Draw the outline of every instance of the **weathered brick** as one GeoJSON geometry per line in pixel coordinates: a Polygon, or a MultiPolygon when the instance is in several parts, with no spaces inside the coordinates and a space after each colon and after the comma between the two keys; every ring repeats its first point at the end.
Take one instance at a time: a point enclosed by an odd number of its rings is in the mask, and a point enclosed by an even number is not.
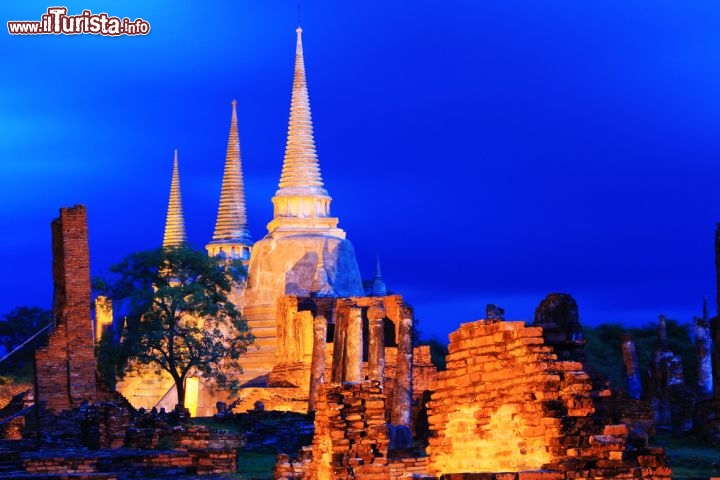
{"type": "Polygon", "coordinates": [[[35,351],[35,370],[36,400],[50,411],[58,412],[79,406],[86,401],[92,402],[97,400],[97,388],[95,376],[96,366],[94,354],[94,340],[91,323],[91,300],[87,221],[85,206],[78,206],[60,209],[60,217],[52,222],[53,279],[54,283],[53,315],[57,322],[46,347],[35,351]]]}

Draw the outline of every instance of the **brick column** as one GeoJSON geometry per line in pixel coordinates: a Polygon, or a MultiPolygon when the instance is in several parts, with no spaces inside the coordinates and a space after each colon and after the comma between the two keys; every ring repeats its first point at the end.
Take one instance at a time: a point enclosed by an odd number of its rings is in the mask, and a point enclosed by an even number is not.
{"type": "Polygon", "coordinates": [[[384,390],[385,350],[384,329],[385,309],[380,306],[374,306],[369,308],[367,314],[369,322],[368,357],[368,365],[369,379],[378,381],[384,390]]]}
{"type": "Polygon", "coordinates": [[[38,349],[35,354],[35,401],[45,404],[47,409],[57,412],[78,406],[84,401],[96,401],[97,389],[95,375],[96,369],[91,314],[91,297],[87,223],[85,206],[77,206],[60,209],[60,217],[51,223],[52,239],[54,291],[53,314],[57,323],[46,347],[38,349]]]}
{"type": "Polygon", "coordinates": [[[391,420],[391,424],[410,427],[411,423],[412,397],[412,374],[413,352],[413,341],[412,337],[413,315],[412,308],[404,303],[400,310],[401,317],[398,331],[395,387],[394,386],[391,420]]]}
{"type": "Polygon", "coordinates": [[[353,382],[362,382],[363,346],[362,317],[362,312],[361,308],[355,307],[351,307],[347,319],[345,358],[345,366],[344,370],[345,376],[344,381],[353,382]]]}
{"type": "Polygon", "coordinates": [[[325,347],[327,331],[327,322],[325,316],[318,315],[313,318],[313,343],[311,369],[311,373],[308,410],[315,412],[319,386],[324,383],[325,365],[325,347]]]}

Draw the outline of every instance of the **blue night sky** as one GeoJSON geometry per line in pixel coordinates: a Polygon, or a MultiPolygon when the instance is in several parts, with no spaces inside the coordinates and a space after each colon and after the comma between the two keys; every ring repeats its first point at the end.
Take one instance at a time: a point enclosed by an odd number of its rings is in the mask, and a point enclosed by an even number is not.
{"type": "MultiPolygon", "coordinates": [[[[661,312],[685,322],[701,312],[703,295],[715,303],[714,230],[720,215],[720,69],[720,5],[716,2],[599,0],[595,1],[386,1],[340,2],[303,0],[302,10],[306,64],[318,152],[326,187],[333,198],[332,211],[354,245],[364,277],[372,276],[375,253],[380,252],[386,284],[413,304],[423,332],[444,336],[461,323],[483,317],[486,303],[500,303],[509,319],[531,320],[535,306],[548,292],[570,292],[578,301],[582,323],[654,321],[661,312]]],[[[52,289],[49,223],[61,207],[81,203],[88,207],[92,274],[99,277],[128,253],[161,245],[174,149],[178,148],[188,239],[199,248],[211,238],[219,196],[232,101],[236,98],[252,238],[265,236],[283,158],[294,58],[297,1],[154,2],[85,0],[62,2],[75,15],[86,9],[150,22],[150,35],[114,38],[90,35],[0,36],[0,313],[19,305],[51,306],[52,289]]],[[[38,20],[54,2],[3,2],[0,8],[3,29],[7,20],[38,20]]]]}

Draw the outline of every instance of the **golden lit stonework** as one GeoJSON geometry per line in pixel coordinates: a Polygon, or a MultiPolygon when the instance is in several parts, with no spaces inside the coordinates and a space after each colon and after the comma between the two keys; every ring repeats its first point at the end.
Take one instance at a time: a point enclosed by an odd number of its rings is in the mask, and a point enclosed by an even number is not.
{"type": "Polygon", "coordinates": [[[177,150],[175,150],[170,194],[163,245],[163,247],[177,246],[183,244],[186,240],[186,236],[181,196],[179,175],[177,150]]]}
{"type": "Polygon", "coordinates": [[[275,237],[300,233],[320,233],[345,239],[345,233],[337,227],[338,219],[330,216],[330,208],[331,198],[324,187],[315,145],[310,104],[307,85],[302,39],[302,28],[297,28],[296,56],[290,114],[284,161],[278,190],[272,200],[274,207],[274,218],[267,226],[269,233],[275,237]]]}
{"type": "Polygon", "coordinates": [[[238,258],[246,261],[249,259],[252,243],[248,227],[240,146],[236,108],[237,102],[233,99],[231,120],[220,200],[213,239],[206,247],[209,255],[214,256],[219,255],[229,258],[238,258]]]}

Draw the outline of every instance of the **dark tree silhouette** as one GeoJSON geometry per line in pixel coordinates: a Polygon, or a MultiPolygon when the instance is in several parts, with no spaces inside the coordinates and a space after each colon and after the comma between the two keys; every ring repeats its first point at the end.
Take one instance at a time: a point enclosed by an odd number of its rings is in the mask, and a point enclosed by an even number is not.
{"type": "Polygon", "coordinates": [[[192,374],[213,380],[219,386],[235,391],[238,385],[232,378],[232,372],[242,372],[239,359],[254,339],[239,311],[228,298],[232,285],[245,274],[241,263],[208,257],[205,252],[182,246],[141,252],[130,255],[110,270],[116,275],[112,282],[95,281],[96,290],[112,298],[115,310],[125,317],[117,333],[104,336],[99,347],[100,366],[105,377],[121,376],[131,370],[161,369],[168,373],[174,380],[180,405],[185,406],[185,379],[192,374]]]}

